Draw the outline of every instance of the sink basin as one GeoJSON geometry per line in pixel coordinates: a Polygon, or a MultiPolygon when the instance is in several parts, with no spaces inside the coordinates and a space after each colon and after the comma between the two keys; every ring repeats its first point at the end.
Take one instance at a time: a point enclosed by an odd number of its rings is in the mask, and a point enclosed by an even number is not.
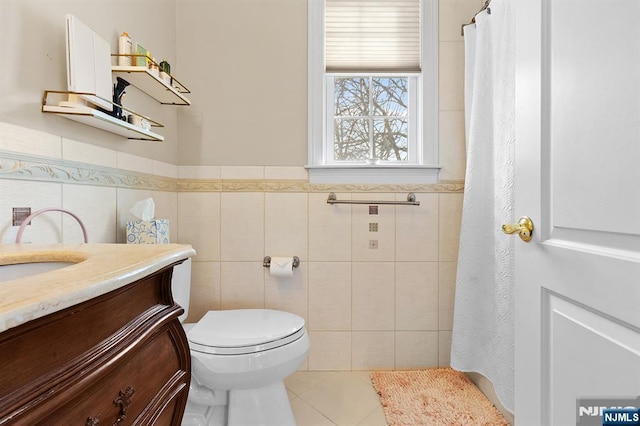
{"type": "Polygon", "coordinates": [[[76,264],[78,262],[54,261],[49,262],[35,262],[0,265],[0,282],[12,280],[26,277],[55,270],[76,264]]]}

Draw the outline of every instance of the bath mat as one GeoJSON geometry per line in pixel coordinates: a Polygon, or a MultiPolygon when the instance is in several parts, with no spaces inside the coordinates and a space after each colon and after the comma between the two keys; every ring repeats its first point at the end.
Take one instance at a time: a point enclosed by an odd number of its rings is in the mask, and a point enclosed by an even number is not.
{"type": "Polygon", "coordinates": [[[510,426],[501,414],[467,376],[450,368],[434,368],[432,369],[405,371],[388,371],[372,372],[371,380],[380,397],[387,423],[392,426],[426,425],[433,426],[470,426],[474,425],[489,426],[510,426]]]}

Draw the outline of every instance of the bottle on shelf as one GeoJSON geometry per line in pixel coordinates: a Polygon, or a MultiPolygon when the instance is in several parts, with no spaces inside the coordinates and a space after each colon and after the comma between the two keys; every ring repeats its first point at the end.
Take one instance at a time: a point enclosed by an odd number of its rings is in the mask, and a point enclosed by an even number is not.
{"type": "Polygon", "coordinates": [[[170,65],[164,58],[163,61],[159,63],[160,73],[160,78],[166,82],[168,84],[172,83],[171,82],[170,69],[170,65]]]}
{"type": "Polygon", "coordinates": [[[156,58],[151,58],[149,59],[148,60],[148,67],[152,75],[159,78],[159,68],[158,64],[155,59],[156,58]]]}
{"type": "MultiPolygon", "coordinates": [[[[132,41],[127,32],[123,32],[119,39],[119,44],[118,55],[133,55],[133,46],[132,41]]],[[[118,56],[118,66],[132,66],[132,56],[118,56]]]]}

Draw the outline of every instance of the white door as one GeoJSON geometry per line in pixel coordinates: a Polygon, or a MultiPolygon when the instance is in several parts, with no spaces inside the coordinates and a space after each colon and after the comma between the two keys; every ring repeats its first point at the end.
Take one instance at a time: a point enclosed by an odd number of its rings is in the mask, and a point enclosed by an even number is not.
{"type": "Polygon", "coordinates": [[[532,242],[516,242],[516,338],[515,417],[517,425],[603,425],[598,406],[615,405],[640,407],[640,31],[640,0],[521,0],[516,3],[516,216],[530,216],[535,226],[532,242]]]}

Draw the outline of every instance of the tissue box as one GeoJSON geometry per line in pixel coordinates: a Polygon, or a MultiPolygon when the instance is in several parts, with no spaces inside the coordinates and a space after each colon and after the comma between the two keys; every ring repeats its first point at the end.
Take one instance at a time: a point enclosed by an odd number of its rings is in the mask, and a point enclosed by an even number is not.
{"type": "Polygon", "coordinates": [[[127,243],[130,244],[169,244],[169,219],[152,219],[150,220],[138,220],[126,223],[127,243]]]}

